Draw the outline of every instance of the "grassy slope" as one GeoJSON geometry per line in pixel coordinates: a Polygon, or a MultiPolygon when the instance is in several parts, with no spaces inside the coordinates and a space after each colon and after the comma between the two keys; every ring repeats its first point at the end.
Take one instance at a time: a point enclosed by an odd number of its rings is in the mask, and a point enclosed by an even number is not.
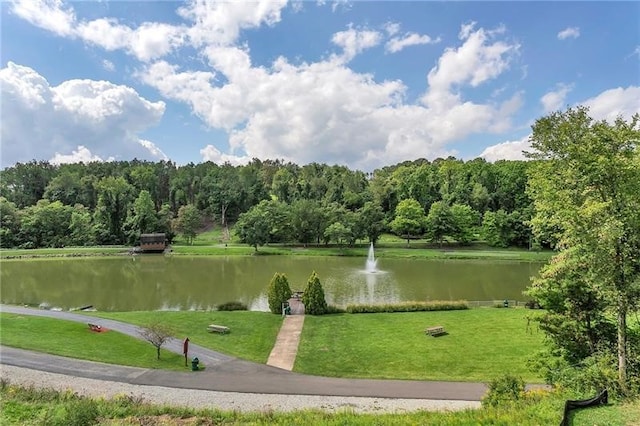
{"type": "Polygon", "coordinates": [[[368,378],[389,378],[464,381],[486,381],[507,373],[518,375],[530,382],[540,382],[540,378],[527,369],[526,359],[542,347],[542,335],[532,324],[527,332],[527,316],[536,315],[533,311],[522,309],[479,308],[461,311],[370,314],[343,314],[320,317],[306,316],[298,354],[294,371],[317,375],[368,378]],[[424,328],[435,325],[443,325],[449,334],[439,337],[425,336],[424,328]]]}
{"type": "Polygon", "coordinates": [[[99,312],[91,314],[101,317],[113,319],[138,325],[143,325],[152,321],[160,319],[175,331],[175,336],[182,339],[188,336],[192,343],[245,359],[261,363],[265,363],[274,344],[282,322],[282,317],[270,313],[241,311],[226,312],[212,311],[185,311],[173,312],[99,312]],[[215,324],[228,326],[232,332],[224,335],[208,333],[206,329],[208,324],[215,324]]]}
{"type": "Polygon", "coordinates": [[[0,342],[4,345],[64,356],[107,363],[140,367],[180,370],[185,368],[182,356],[163,350],[161,352],[161,361],[156,360],[156,350],[150,343],[113,331],[98,333],[91,332],[86,324],[49,318],[0,313],[0,342]]]}

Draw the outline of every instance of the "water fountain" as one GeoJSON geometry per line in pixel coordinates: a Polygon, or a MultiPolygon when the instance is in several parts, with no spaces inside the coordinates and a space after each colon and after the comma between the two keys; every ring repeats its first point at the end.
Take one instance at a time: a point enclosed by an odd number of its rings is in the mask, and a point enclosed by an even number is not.
{"type": "Polygon", "coordinates": [[[365,272],[370,273],[374,273],[378,272],[377,267],[377,261],[375,258],[374,247],[373,243],[371,243],[368,254],[365,267],[365,272]]]}

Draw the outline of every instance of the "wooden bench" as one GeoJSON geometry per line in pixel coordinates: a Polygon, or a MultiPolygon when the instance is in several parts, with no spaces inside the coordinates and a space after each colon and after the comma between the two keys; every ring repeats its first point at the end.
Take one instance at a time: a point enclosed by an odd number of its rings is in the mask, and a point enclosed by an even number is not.
{"type": "Polygon", "coordinates": [[[434,326],[425,329],[425,334],[431,335],[432,336],[436,336],[446,334],[446,331],[443,326],[434,326]]]}
{"type": "Polygon", "coordinates": [[[212,324],[207,327],[207,331],[212,333],[216,333],[225,334],[229,333],[230,331],[229,327],[218,325],[212,324]]]}

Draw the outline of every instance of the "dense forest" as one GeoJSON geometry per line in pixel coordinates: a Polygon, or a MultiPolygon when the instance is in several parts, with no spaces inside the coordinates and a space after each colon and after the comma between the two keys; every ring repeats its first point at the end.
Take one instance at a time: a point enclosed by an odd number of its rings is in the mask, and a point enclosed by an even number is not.
{"type": "Polygon", "coordinates": [[[533,162],[519,161],[499,161],[491,164],[482,159],[464,161],[450,157],[431,161],[422,159],[386,167],[367,173],[342,166],[312,163],[302,166],[277,160],[254,160],[244,166],[220,165],[210,162],[178,166],[171,162],[120,161],[53,165],[47,162],[20,163],[0,171],[0,242],[3,247],[29,248],[115,244],[137,244],[140,233],[164,232],[172,238],[180,234],[189,242],[204,224],[215,224],[234,231],[240,240],[255,247],[268,243],[315,244],[353,244],[358,241],[376,241],[382,233],[391,232],[408,239],[426,237],[436,243],[455,242],[463,245],[479,239],[494,247],[548,245],[549,241],[534,241],[528,223],[532,216],[532,203],[526,192],[527,173],[533,162]]]}

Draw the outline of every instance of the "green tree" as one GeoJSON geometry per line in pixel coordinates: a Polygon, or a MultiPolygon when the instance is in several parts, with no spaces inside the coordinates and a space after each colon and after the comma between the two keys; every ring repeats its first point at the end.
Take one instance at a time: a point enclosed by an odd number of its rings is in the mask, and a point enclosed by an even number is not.
{"type": "Polygon", "coordinates": [[[361,209],[358,210],[359,214],[360,226],[362,228],[365,235],[369,241],[375,244],[385,229],[384,213],[381,207],[376,203],[372,201],[367,201],[361,209]]]}
{"type": "Polygon", "coordinates": [[[513,231],[508,214],[503,210],[499,210],[496,212],[486,211],[483,218],[482,227],[482,234],[485,241],[488,245],[495,247],[508,247],[513,239],[513,231]]]}
{"type": "Polygon", "coordinates": [[[125,229],[127,230],[129,243],[133,243],[138,240],[140,234],[158,232],[157,226],[158,222],[154,204],[150,193],[146,190],[142,190],[133,204],[132,214],[130,214],[125,225],[125,229]]]}
{"type": "Polygon", "coordinates": [[[107,240],[97,241],[102,244],[120,244],[124,242],[124,224],[126,220],[132,197],[133,190],[131,185],[122,177],[109,176],[100,180],[97,184],[98,201],[94,216],[94,222],[101,225],[107,232],[107,240]]]}
{"type": "Polygon", "coordinates": [[[180,207],[177,217],[173,222],[173,228],[186,239],[188,244],[192,244],[194,239],[197,234],[197,230],[202,226],[202,217],[198,209],[193,204],[189,204],[184,206],[180,207]]]}
{"type": "Polygon", "coordinates": [[[308,281],[302,297],[302,301],[304,305],[306,314],[317,315],[324,315],[327,311],[327,305],[324,292],[319,278],[315,271],[313,271],[308,281]]]}
{"type": "Polygon", "coordinates": [[[351,237],[351,230],[344,225],[340,222],[335,222],[328,226],[324,233],[326,241],[333,241],[340,245],[348,241],[351,237]]]}
{"type": "Polygon", "coordinates": [[[0,247],[7,248],[15,247],[19,241],[19,232],[21,227],[19,211],[14,203],[10,202],[5,197],[0,197],[0,247]]]}
{"type": "Polygon", "coordinates": [[[267,293],[269,307],[271,312],[275,314],[281,314],[283,304],[291,298],[292,294],[286,275],[282,273],[275,273],[268,286],[267,293]]]}
{"type": "Polygon", "coordinates": [[[234,227],[234,230],[242,242],[254,247],[255,251],[258,252],[258,247],[267,244],[270,240],[270,232],[273,226],[268,209],[268,201],[263,201],[246,212],[240,215],[234,227]]]}
{"type": "Polygon", "coordinates": [[[432,204],[426,219],[426,224],[427,232],[431,240],[438,243],[440,246],[443,243],[445,236],[451,236],[455,230],[454,217],[449,206],[443,201],[439,201],[432,204]]]}
{"type": "Polygon", "coordinates": [[[91,215],[87,208],[79,204],[73,207],[69,228],[69,244],[77,246],[89,246],[95,244],[95,238],[93,230],[91,215]]]}
{"type": "Polygon", "coordinates": [[[468,244],[473,240],[479,220],[479,213],[467,205],[459,204],[453,204],[450,209],[453,221],[453,227],[451,235],[455,240],[464,245],[468,244]]]}
{"type": "MultiPolygon", "coordinates": [[[[640,172],[640,154],[638,148],[640,141],[639,114],[627,122],[619,118],[612,124],[602,121],[593,121],[586,108],[580,107],[562,112],[554,113],[535,122],[531,139],[532,157],[540,160],[532,170],[529,186],[529,194],[534,201],[535,214],[532,220],[533,232],[537,233],[546,222],[563,224],[556,248],[561,251],[543,271],[542,278],[533,282],[532,292],[541,297],[551,294],[561,288],[568,288],[566,281],[571,280],[586,294],[599,294],[602,298],[603,312],[615,318],[616,324],[615,350],[617,361],[618,385],[623,392],[629,391],[629,372],[635,377],[640,375],[638,363],[629,371],[628,356],[640,350],[637,340],[628,340],[629,328],[627,318],[631,312],[637,311],[640,298],[640,172]],[[580,270],[578,278],[572,271],[580,270]],[[554,269],[559,272],[551,275],[554,269]]],[[[565,314],[565,320],[570,321],[566,310],[554,310],[559,315],[565,314]]]]}
{"type": "Polygon", "coordinates": [[[61,247],[69,244],[69,231],[73,207],[63,205],[60,201],[50,202],[45,199],[41,199],[35,206],[27,207],[24,211],[22,219],[22,228],[23,238],[29,245],[29,247],[61,247]]]}
{"type": "Polygon", "coordinates": [[[396,207],[394,220],[390,223],[391,229],[398,235],[404,235],[407,240],[407,246],[410,242],[410,237],[420,234],[422,232],[426,217],[425,216],[424,210],[416,200],[412,199],[401,200],[396,207]]]}

